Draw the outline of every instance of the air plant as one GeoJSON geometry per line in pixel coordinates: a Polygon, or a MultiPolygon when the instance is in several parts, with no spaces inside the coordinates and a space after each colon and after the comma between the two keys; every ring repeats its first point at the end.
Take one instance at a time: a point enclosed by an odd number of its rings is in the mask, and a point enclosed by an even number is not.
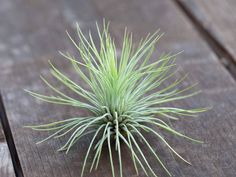
{"type": "Polygon", "coordinates": [[[166,172],[171,176],[171,174],[144,135],[152,134],[163,143],[178,157],[190,165],[190,163],[177,153],[165,139],[162,133],[163,131],[196,142],[201,143],[201,141],[191,138],[175,130],[167,123],[170,119],[177,120],[179,116],[196,116],[197,113],[205,111],[205,108],[189,109],[167,106],[163,106],[171,102],[186,99],[199,93],[200,92],[191,92],[195,84],[182,89],[178,88],[179,84],[185,80],[185,76],[172,82],[167,86],[163,87],[163,82],[174,76],[176,72],[175,55],[165,54],[161,56],[152,63],[150,59],[158,41],[163,34],[158,31],[151,35],[147,35],[135,48],[132,39],[132,34],[125,29],[121,53],[117,55],[116,46],[108,31],[109,25],[104,23],[102,31],[97,25],[98,36],[100,40],[100,46],[96,46],[90,32],[87,39],[77,24],[77,32],[80,42],[76,42],[67,31],[69,38],[80,54],[80,58],[78,59],[68,53],[64,53],[60,52],[60,54],[70,61],[78,75],[90,89],[85,89],[84,85],[80,85],[64,74],[50,62],[52,76],[75,94],[77,94],[84,99],[79,100],[69,96],[52,85],[43,77],[41,77],[45,84],[55,92],[55,96],[48,96],[25,90],[32,96],[49,103],[72,106],[87,110],[89,116],[71,118],[43,125],[26,126],[34,130],[54,132],[51,135],[37,143],[41,143],[52,138],[57,138],[69,135],[65,143],[59,150],[68,152],[76,142],[80,140],[84,135],[92,134],[82,168],[81,177],[83,176],[89,155],[93,150],[94,154],[90,169],[97,169],[104,146],[108,147],[112,176],[115,177],[112,148],[114,148],[118,154],[120,176],[123,177],[122,157],[121,146],[126,146],[130,152],[133,164],[137,174],[141,168],[148,177],[150,172],[153,176],[157,176],[144,154],[139,142],[140,138],[142,141],[142,146],[146,146],[166,172]]]}

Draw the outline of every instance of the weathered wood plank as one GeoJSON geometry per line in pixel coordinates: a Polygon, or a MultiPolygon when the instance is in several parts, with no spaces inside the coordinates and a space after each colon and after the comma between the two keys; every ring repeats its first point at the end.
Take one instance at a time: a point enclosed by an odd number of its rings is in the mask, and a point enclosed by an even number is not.
{"type": "Polygon", "coordinates": [[[7,146],[6,142],[4,142],[0,141],[0,161],[1,159],[0,168],[0,176],[3,177],[15,177],[15,175],[11,159],[9,152],[8,146],[7,146]]]}
{"type": "MultiPolygon", "coordinates": [[[[8,147],[4,134],[2,126],[2,120],[1,122],[2,117],[1,116],[3,114],[0,114],[0,175],[2,177],[15,177],[14,169],[13,166],[12,161],[8,147]]],[[[0,112],[3,111],[0,107],[0,112]]]]}
{"type": "Polygon", "coordinates": [[[0,123],[0,141],[4,141],[5,139],[4,138],[4,134],[0,123]]]}
{"type": "MultiPolygon", "coordinates": [[[[48,68],[47,60],[56,57],[60,59],[54,60],[59,67],[74,79],[80,82],[69,64],[60,58],[55,52],[59,49],[72,49],[65,37],[65,28],[70,29],[76,19],[86,31],[89,28],[94,21],[105,17],[112,22],[111,32],[120,43],[121,30],[126,26],[135,33],[136,40],[142,36],[159,28],[168,33],[160,44],[159,51],[175,51],[186,50],[178,62],[184,70],[191,73],[191,79],[184,84],[189,84],[194,81],[200,80],[199,88],[203,90],[204,94],[185,101],[176,103],[185,107],[191,107],[199,104],[215,106],[213,110],[195,119],[187,119],[176,122],[173,127],[194,137],[198,137],[206,142],[204,145],[197,145],[175,138],[167,137],[171,143],[180,153],[194,164],[189,166],[172,157],[159,142],[149,138],[169,167],[173,175],[178,177],[201,176],[234,176],[235,172],[235,137],[236,131],[235,126],[235,86],[235,82],[225,69],[221,66],[213,53],[204,41],[200,39],[193,27],[171,1],[153,0],[148,3],[140,0],[132,1],[110,1],[106,0],[94,1],[89,0],[52,3],[48,1],[20,1],[14,2],[2,0],[8,7],[8,11],[0,11],[4,25],[0,33],[1,42],[10,50],[5,49],[1,57],[0,76],[0,87],[3,91],[4,101],[13,136],[23,171],[25,177],[46,177],[61,176],[70,177],[79,175],[89,138],[84,139],[74,147],[68,155],[55,152],[56,148],[63,144],[63,139],[59,141],[52,141],[43,144],[35,145],[35,143],[47,135],[47,133],[41,133],[22,128],[23,125],[43,123],[53,120],[65,119],[71,116],[85,114],[73,108],[47,104],[35,100],[21,90],[24,88],[45,93],[49,91],[38,78],[40,73],[50,78],[48,68]]],[[[107,177],[111,176],[108,158],[104,152],[100,168],[91,174],[87,173],[87,176],[107,177]]],[[[124,151],[124,176],[136,176],[133,168],[130,164],[128,151],[124,151]]],[[[162,177],[166,175],[154,161],[152,164],[162,177]]],[[[147,153],[147,158],[153,159],[151,155],[147,153]]],[[[138,176],[144,176],[143,172],[138,176]]]]}
{"type": "MultiPolygon", "coordinates": [[[[70,31],[77,19],[84,30],[89,28],[91,21],[95,24],[95,19],[98,20],[97,16],[94,9],[88,0],[80,1],[75,7],[75,2],[71,1],[70,3],[64,2],[57,3],[46,1],[20,1],[16,2],[4,1],[0,4],[4,4],[8,7],[0,11],[2,27],[0,33],[0,37],[2,46],[3,54],[0,59],[1,60],[0,87],[6,100],[6,107],[9,121],[24,175],[29,177],[40,176],[46,176],[50,177],[55,176],[78,176],[81,171],[85,152],[86,154],[87,139],[85,139],[67,156],[63,153],[56,153],[56,147],[62,146],[62,142],[56,142],[52,147],[49,143],[45,146],[35,145],[38,140],[43,138],[46,134],[39,134],[23,128],[23,126],[28,124],[48,122],[48,118],[51,116],[57,119],[69,118],[67,114],[80,115],[81,113],[74,109],[63,108],[60,112],[52,109],[53,107],[47,105],[42,113],[42,108],[30,109],[32,100],[23,90],[23,88],[34,89],[39,89],[39,77],[39,73],[48,72],[48,65],[47,60],[56,56],[58,57],[57,52],[58,49],[67,49],[71,48],[65,32],[67,27],[70,31]],[[80,7],[81,10],[85,9],[88,14],[82,13],[76,7],[80,7]],[[19,110],[15,104],[25,106],[19,110]],[[45,117],[45,113],[49,113],[53,113],[45,117]],[[17,108],[16,112],[10,110],[17,108]],[[46,118],[44,121],[40,118],[46,118]],[[39,120],[35,119],[37,116],[39,120]]],[[[92,176],[110,176],[110,171],[99,168],[97,172],[92,176]]],[[[65,65],[65,71],[71,71],[71,67],[65,65]]],[[[106,159],[103,164],[109,167],[109,161],[106,159]]],[[[59,62],[64,69],[63,63],[59,62]]]]}
{"type": "MultiPolygon", "coordinates": [[[[197,33],[193,32],[193,27],[181,13],[181,11],[174,10],[174,5],[167,1],[157,2],[153,0],[148,3],[141,1],[130,1],[128,4],[126,0],[117,2],[115,1],[109,6],[114,8],[100,6],[100,13],[105,12],[108,18],[117,24],[113,29],[120,40],[121,33],[119,29],[127,26],[139,36],[143,36],[145,34],[158,28],[160,28],[166,32],[165,38],[158,48],[163,51],[169,51],[182,50],[186,51],[180,57],[179,63],[185,70],[190,73],[193,80],[199,80],[200,86],[204,93],[203,95],[186,102],[179,104],[184,106],[188,105],[191,106],[198,102],[205,103],[214,107],[212,111],[202,116],[197,120],[184,120],[187,122],[178,122],[175,126],[187,133],[188,132],[194,131],[192,135],[202,137],[206,143],[203,147],[199,148],[198,146],[183,143],[183,141],[173,140],[175,145],[179,145],[178,150],[188,154],[194,166],[188,167],[172,162],[168,165],[174,170],[174,176],[234,176],[236,164],[234,153],[235,141],[236,136],[234,136],[235,130],[235,113],[234,109],[236,101],[233,97],[236,93],[234,81],[219,63],[209,50],[205,42],[201,40],[197,33]],[[221,140],[225,143],[220,145],[221,140]],[[228,108],[224,111],[222,107],[228,108]],[[229,108],[231,111],[227,112],[229,108]]],[[[106,0],[104,4],[109,3],[106,0]]]]}
{"type": "Polygon", "coordinates": [[[194,21],[204,30],[203,33],[208,36],[207,39],[214,49],[215,47],[215,52],[217,53],[224,63],[227,66],[234,76],[236,76],[236,50],[235,52],[236,42],[235,32],[236,22],[235,14],[236,6],[236,1],[232,0],[227,0],[223,1],[219,0],[207,0],[209,1],[201,0],[176,0],[180,5],[188,14],[192,19],[194,21]]]}
{"type": "Polygon", "coordinates": [[[15,175],[12,162],[9,151],[4,135],[1,124],[0,125],[0,176],[3,177],[15,177],[15,175]]]}

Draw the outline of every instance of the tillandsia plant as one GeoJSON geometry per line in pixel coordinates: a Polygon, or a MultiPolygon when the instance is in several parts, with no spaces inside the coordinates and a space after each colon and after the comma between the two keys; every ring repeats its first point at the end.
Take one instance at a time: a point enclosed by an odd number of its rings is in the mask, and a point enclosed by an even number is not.
{"type": "Polygon", "coordinates": [[[122,157],[121,146],[127,146],[131,153],[131,158],[137,174],[141,168],[147,176],[150,174],[157,176],[144,154],[138,139],[142,140],[143,146],[146,146],[166,172],[171,176],[171,174],[165,166],[152,146],[144,136],[144,134],[152,134],[163,143],[178,157],[189,164],[191,164],[175,151],[162,135],[162,131],[188,139],[195,142],[201,143],[202,142],[191,138],[173,129],[167,122],[170,119],[177,120],[179,116],[196,116],[197,113],[207,110],[203,108],[187,109],[183,108],[163,106],[167,103],[188,98],[200,93],[191,91],[195,84],[179,90],[178,86],[186,78],[185,76],[172,82],[168,86],[164,87],[163,82],[174,76],[176,72],[175,55],[165,54],[161,56],[152,63],[150,59],[158,41],[162,35],[158,31],[151,35],[147,35],[135,48],[132,39],[132,34],[125,30],[124,34],[122,50],[119,56],[117,55],[116,46],[108,31],[109,25],[104,22],[102,31],[97,24],[98,35],[100,40],[100,45],[96,47],[90,32],[87,39],[77,24],[77,32],[80,42],[77,43],[67,32],[69,38],[80,54],[80,58],[78,59],[68,53],[64,53],[60,52],[62,56],[69,60],[80,77],[89,88],[87,89],[72,80],[58,69],[50,62],[51,70],[51,74],[63,85],[83,99],[79,100],[67,95],[49,83],[45,78],[41,77],[45,84],[55,92],[55,96],[48,96],[40,94],[27,90],[28,93],[39,99],[50,103],[77,107],[80,109],[86,109],[89,116],[71,118],[43,125],[27,126],[34,130],[54,132],[49,136],[38,143],[41,143],[51,138],[57,138],[69,135],[65,143],[59,150],[68,152],[76,142],[80,140],[84,135],[92,134],[85,157],[82,169],[81,176],[83,176],[85,170],[89,154],[93,151],[94,156],[89,170],[97,169],[99,163],[102,150],[104,146],[108,147],[112,176],[115,177],[115,173],[112,147],[118,153],[119,171],[120,176],[123,177],[122,166],[122,157]]]}

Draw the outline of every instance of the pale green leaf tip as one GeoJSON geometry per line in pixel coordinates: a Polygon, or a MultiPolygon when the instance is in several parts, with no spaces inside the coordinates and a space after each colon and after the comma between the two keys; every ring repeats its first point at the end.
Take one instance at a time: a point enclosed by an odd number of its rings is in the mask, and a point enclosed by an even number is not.
{"type": "MultiPolygon", "coordinates": [[[[165,80],[173,76],[169,72],[175,64],[175,57],[184,51],[173,55],[169,54],[163,55],[167,61],[162,61],[158,64],[152,65],[151,54],[154,46],[165,33],[160,34],[158,29],[153,35],[149,35],[141,42],[139,47],[134,48],[131,39],[132,33],[125,32],[123,43],[123,49],[119,58],[116,55],[116,49],[112,39],[108,31],[109,25],[103,18],[103,32],[96,21],[96,25],[100,39],[100,47],[96,48],[94,44],[90,31],[88,40],[83,34],[78,23],[76,23],[77,33],[81,41],[79,45],[74,41],[66,29],[67,36],[79,52],[81,58],[73,60],[80,65],[85,66],[85,73],[80,70],[76,71],[78,76],[86,83],[79,85],[61,73],[57,74],[57,70],[49,59],[48,62],[54,72],[52,74],[62,85],[83,99],[72,98],[52,87],[56,96],[46,96],[32,92],[26,89],[23,90],[35,97],[41,98],[41,100],[56,104],[63,104],[76,107],[87,110],[92,115],[90,119],[83,118],[79,119],[59,122],[37,126],[24,126],[24,128],[28,128],[53,132],[50,136],[45,139],[38,142],[39,144],[51,138],[61,137],[65,134],[69,135],[65,145],[58,149],[58,152],[63,151],[67,154],[76,142],[91,129],[95,129],[94,137],[91,141],[84,161],[81,176],[83,176],[87,161],[90,149],[97,151],[93,148],[97,143],[101,148],[101,152],[104,145],[101,140],[107,141],[108,145],[112,176],[115,177],[115,172],[111,150],[111,138],[115,141],[115,149],[118,154],[120,176],[122,177],[123,173],[120,146],[120,142],[123,141],[130,151],[136,168],[136,163],[141,167],[146,175],[149,175],[144,167],[146,165],[153,176],[157,176],[153,170],[133,136],[135,131],[134,127],[143,129],[146,134],[152,133],[145,125],[156,125],[157,120],[156,116],[163,103],[167,103],[184,99],[191,97],[202,91],[194,92],[188,95],[180,96],[173,94],[172,89],[174,89],[181,83],[173,83],[163,89],[160,87],[165,80]],[[99,138],[97,133],[104,130],[104,135],[99,138]],[[159,95],[160,93],[168,94],[166,96],[159,95]],[[82,87],[86,85],[89,89],[82,87]],[[130,128],[129,124],[133,125],[130,128]]],[[[165,122],[166,119],[179,119],[174,116],[190,116],[210,109],[213,107],[192,110],[170,107],[173,109],[164,108],[164,113],[168,116],[160,118],[158,124],[166,130],[180,136],[182,136],[197,143],[205,143],[202,141],[193,139],[179,133],[169,127],[165,122]]],[[[192,164],[184,159],[168,145],[165,139],[157,134],[178,157],[190,165],[192,164]]],[[[165,167],[160,160],[157,159],[159,163],[165,170],[170,177],[172,175],[165,167]]],[[[58,51],[66,59],[68,54],[58,51]]],[[[99,160],[95,158],[96,162],[94,161],[97,167],[99,160]]],[[[188,76],[183,76],[183,81],[188,76]]],[[[183,92],[190,89],[186,88],[183,92]]],[[[137,175],[139,174],[135,168],[137,175]]]]}

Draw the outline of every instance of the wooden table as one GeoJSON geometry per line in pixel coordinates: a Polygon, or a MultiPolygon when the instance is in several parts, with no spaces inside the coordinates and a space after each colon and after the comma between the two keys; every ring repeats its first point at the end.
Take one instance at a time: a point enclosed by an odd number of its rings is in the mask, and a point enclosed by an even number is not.
{"type": "MultiPolygon", "coordinates": [[[[72,177],[79,176],[86,148],[88,144],[89,137],[84,139],[74,147],[68,155],[57,153],[56,148],[63,142],[53,141],[38,145],[34,144],[48,134],[36,132],[23,128],[24,125],[40,123],[45,123],[51,120],[59,120],[75,114],[80,114],[76,109],[67,107],[53,105],[40,102],[32,98],[23,91],[24,88],[44,93],[48,91],[43,85],[39,78],[40,73],[50,79],[47,60],[52,59],[60,69],[77,79],[70,65],[58,55],[57,50],[67,50],[74,51],[65,34],[66,29],[73,33],[76,21],[80,24],[83,30],[95,31],[95,21],[101,22],[104,17],[111,22],[110,32],[115,39],[119,49],[121,42],[123,30],[126,25],[134,34],[135,42],[142,36],[159,28],[166,33],[158,47],[158,51],[175,52],[185,50],[179,57],[178,63],[184,72],[190,73],[190,79],[186,81],[186,85],[197,81],[203,93],[196,97],[177,103],[185,107],[193,105],[213,106],[213,109],[193,119],[182,119],[172,125],[178,130],[191,136],[201,138],[205,143],[201,145],[191,143],[179,138],[169,138],[170,143],[174,146],[179,153],[192,162],[192,167],[171,156],[159,142],[151,141],[158,150],[173,175],[177,177],[236,177],[236,68],[236,0],[149,0],[145,1],[141,0],[62,0],[57,1],[41,0],[0,0],[0,84],[1,94],[0,111],[2,126],[0,126],[0,177],[72,177]]],[[[111,173],[108,159],[105,155],[98,170],[91,173],[86,173],[86,176],[101,177],[110,177],[111,173]]],[[[125,164],[124,177],[136,176],[127,154],[123,159],[125,164]]],[[[151,163],[160,176],[167,176],[155,162],[151,163]]],[[[151,158],[150,153],[146,158],[151,158]]],[[[141,172],[140,176],[145,176],[141,172]]]]}

